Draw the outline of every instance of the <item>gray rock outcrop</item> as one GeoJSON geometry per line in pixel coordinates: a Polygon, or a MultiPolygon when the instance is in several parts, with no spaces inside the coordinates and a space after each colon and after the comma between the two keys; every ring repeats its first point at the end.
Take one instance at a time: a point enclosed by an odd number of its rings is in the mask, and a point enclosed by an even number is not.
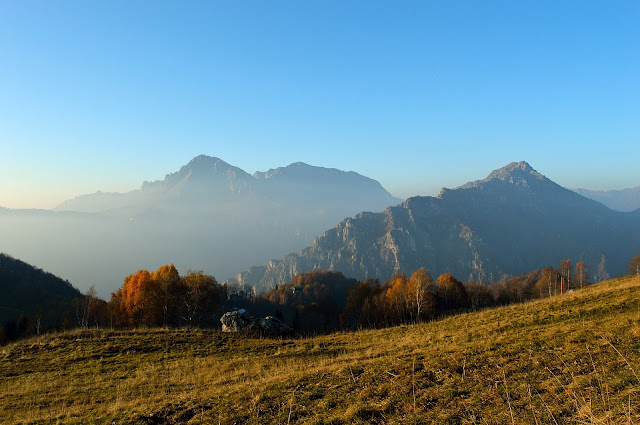
{"type": "Polygon", "coordinates": [[[256,331],[272,336],[281,336],[288,335],[293,333],[293,329],[276,317],[272,316],[256,319],[247,315],[245,312],[237,311],[232,311],[224,314],[220,320],[222,324],[222,332],[237,333],[256,331]]]}
{"type": "Polygon", "coordinates": [[[222,331],[224,332],[237,333],[242,332],[256,328],[256,324],[255,319],[252,318],[239,311],[232,311],[226,313],[222,316],[220,320],[222,324],[222,331]]]}

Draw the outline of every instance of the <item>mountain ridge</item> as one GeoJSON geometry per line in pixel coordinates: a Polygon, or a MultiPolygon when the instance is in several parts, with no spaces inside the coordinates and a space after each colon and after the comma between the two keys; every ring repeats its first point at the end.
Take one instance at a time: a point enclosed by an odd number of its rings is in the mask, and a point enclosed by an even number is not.
{"type": "Polygon", "coordinates": [[[579,188],[571,190],[581,195],[601,203],[609,208],[617,211],[628,212],[635,211],[640,209],[640,186],[635,187],[618,190],[600,191],[579,188]]]}
{"type": "Polygon", "coordinates": [[[530,165],[523,161],[510,164],[492,172],[484,179],[470,182],[455,189],[443,189],[437,197],[411,197],[401,204],[389,207],[380,213],[364,213],[344,220],[315,239],[312,245],[298,252],[270,262],[263,268],[258,267],[231,278],[229,282],[253,286],[261,290],[285,283],[294,275],[316,269],[340,270],[346,276],[358,279],[373,277],[385,279],[397,272],[412,272],[420,267],[427,267],[435,275],[449,271],[460,278],[484,282],[557,263],[563,258],[588,261],[594,271],[603,254],[610,259],[610,270],[622,273],[626,259],[640,244],[640,227],[636,219],[637,215],[617,212],[558,185],[533,169],[530,165]]]}
{"type": "MultiPolygon", "coordinates": [[[[362,186],[385,198],[386,206],[403,201],[394,197],[375,180],[352,171],[347,171],[310,165],[302,162],[296,162],[284,167],[280,167],[263,172],[256,172],[252,175],[218,158],[205,155],[198,155],[177,171],[166,175],[163,180],[144,181],[139,189],[123,193],[98,191],[92,194],[86,194],[64,201],[52,210],[59,211],[105,212],[107,208],[100,206],[105,202],[120,202],[124,204],[115,208],[125,208],[147,202],[156,202],[164,196],[180,196],[179,192],[188,187],[194,197],[206,194],[211,198],[215,196],[223,196],[255,198],[265,198],[282,195],[281,191],[273,190],[273,186],[279,181],[300,187],[319,184],[323,186],[342,185],[348,182],[362,186]],[[91,202],[97,205],[91,206],[91,202]]],[[[336,191],[335,186],[329,189],[336,191]]],[[[114,207],[107,210],[113,211],[114,207]]]]}

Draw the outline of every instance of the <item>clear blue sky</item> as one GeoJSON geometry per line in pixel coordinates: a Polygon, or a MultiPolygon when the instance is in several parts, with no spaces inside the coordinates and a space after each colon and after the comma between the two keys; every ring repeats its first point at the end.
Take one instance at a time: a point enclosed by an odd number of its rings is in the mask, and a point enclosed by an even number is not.
{"type": "Polygon", "coordinates": [[[522,159],[563,186],[608,189],[640,186],[640,2],[636,1],[272,1],[0,1],[0,206],[49,208],[72,196],[98,191],[126,191],[139,187],[142,181],[160,179],[201,153],[218,157],[251,173],[299,161],[358,172],[378,180],[394,195],[436,194],[441,186],[452,187],[486,176],[491,170],[522,159]]]}

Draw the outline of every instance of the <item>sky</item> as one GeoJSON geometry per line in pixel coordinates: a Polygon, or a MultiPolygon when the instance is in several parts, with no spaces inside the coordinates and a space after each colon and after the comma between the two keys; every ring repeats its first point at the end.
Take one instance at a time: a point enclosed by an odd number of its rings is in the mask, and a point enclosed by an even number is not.
{"type": "Polygon", "coordinates": [[[0,206],[12,208],[53,208],[65,199],[95,191],[122,192],[138,188],[144,180],[160,180],[199,154],[213,155],[252,174],[296,162],[354,171],[375,179],[395,196],[436,195],[442,187],[455,187],[514,161],[526,160],[537,170],[563,186],[605,190],[640,186],[640,2],[630,1],[324,1],[26,1],[0,1],[0,206]]]}

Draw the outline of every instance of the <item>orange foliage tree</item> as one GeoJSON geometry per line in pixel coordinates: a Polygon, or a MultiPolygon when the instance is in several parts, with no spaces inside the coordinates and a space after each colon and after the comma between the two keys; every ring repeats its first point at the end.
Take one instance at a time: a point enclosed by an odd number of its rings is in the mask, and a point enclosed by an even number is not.
{"type": "Polygon", "coordinates": [[[198,325],[205,316],[210,316],[218,311],[223,298],[222,289],[213,276],[207,275],[202,272],[190,272],[185,276],[181,278],[174,264],[162,266],[154,273],[143,269],[125,278],[122,288],[112,294],[110,303],[111,322],[113,326],[144,327],[177,325],[183,323],[193,326],[198,325]]]}

